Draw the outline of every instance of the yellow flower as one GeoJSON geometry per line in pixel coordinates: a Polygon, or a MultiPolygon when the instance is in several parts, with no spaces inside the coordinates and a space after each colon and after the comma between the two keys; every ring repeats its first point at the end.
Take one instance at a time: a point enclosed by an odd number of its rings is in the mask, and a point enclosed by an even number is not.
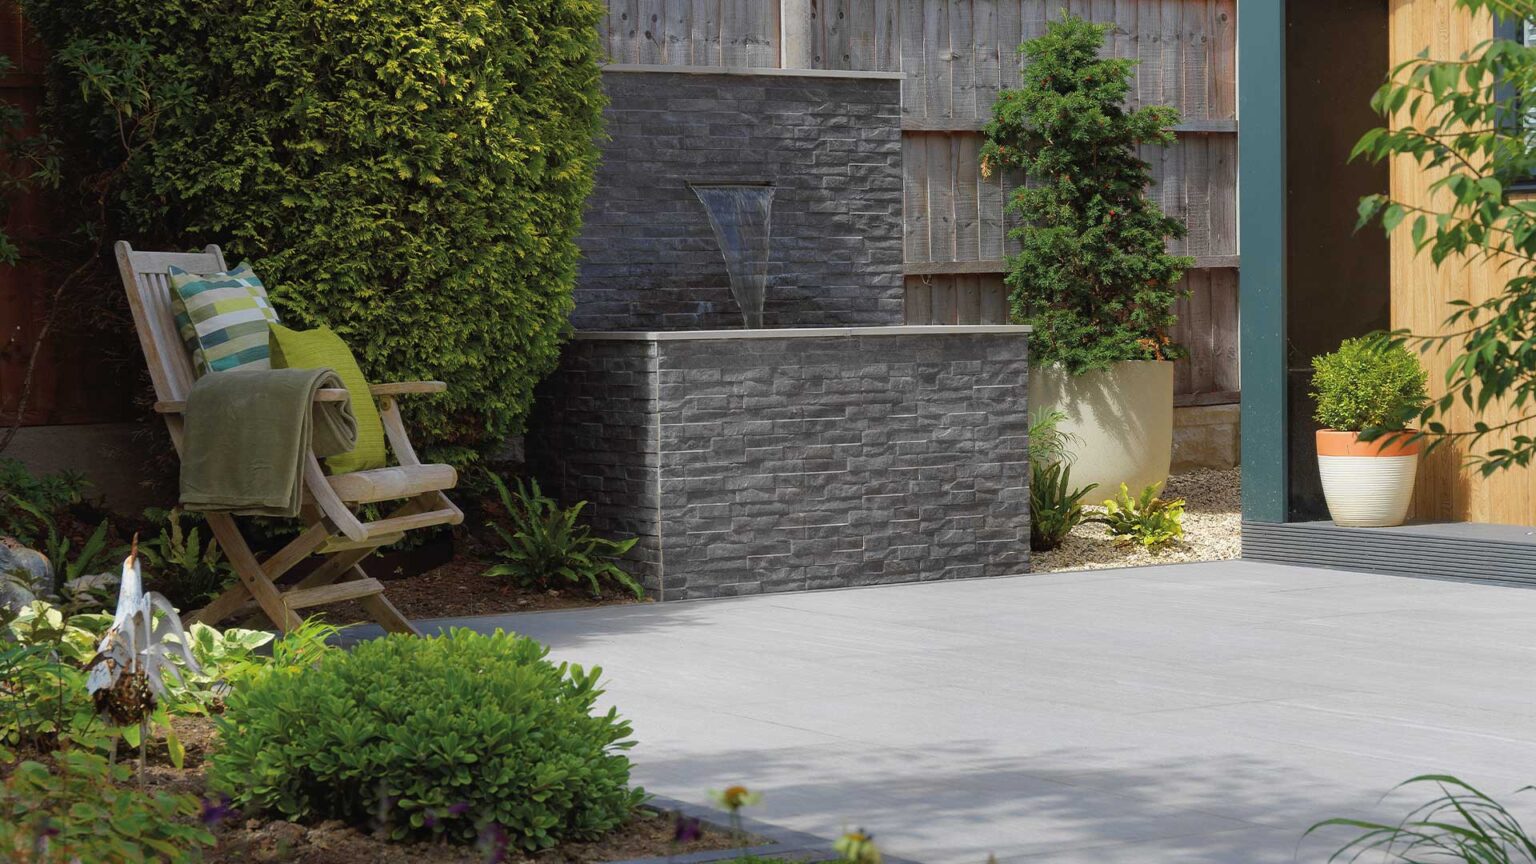
{"type": "Polygon", "coordinates": [[[881,864],[881,854],[872,836],[861,828],[845,832],[834,844],[833,848],[841,857],[843,861],[849,864],[881,864]]]}
{"type": "Polygon", "coordinates": [[[740,785],[734,785],[727,788],[722,792],[711,790],[709,794],[713,800],[734,814],[743,807],[758,804],[761,799],[761,794],[750,791],[747,787],[740,785]]]}

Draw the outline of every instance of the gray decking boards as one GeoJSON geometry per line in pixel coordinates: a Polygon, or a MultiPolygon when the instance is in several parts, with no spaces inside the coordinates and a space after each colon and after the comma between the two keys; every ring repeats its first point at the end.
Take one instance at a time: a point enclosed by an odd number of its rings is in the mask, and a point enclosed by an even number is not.
{"type": "Polygon", "coordinates": [[[1243,558],[1252,560],[1396,575],[1529,586],[1536,586],[1536,527],[1463,523],[1413,524],[1390,528],[1341,528],[1329,522],[1274,523],[1248,522],[1243,523],[1243,558]]]}

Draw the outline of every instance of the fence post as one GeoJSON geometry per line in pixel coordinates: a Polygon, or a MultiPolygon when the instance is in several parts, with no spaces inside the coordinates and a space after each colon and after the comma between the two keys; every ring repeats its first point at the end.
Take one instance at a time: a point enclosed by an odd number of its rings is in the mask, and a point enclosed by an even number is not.
{"type": "Polygon", "coordinates": [[[781,67],[806,69],[815,67],[815,33],[817,21],[814,10],[816,0],[780,0],[781,41],[781,67]]]}

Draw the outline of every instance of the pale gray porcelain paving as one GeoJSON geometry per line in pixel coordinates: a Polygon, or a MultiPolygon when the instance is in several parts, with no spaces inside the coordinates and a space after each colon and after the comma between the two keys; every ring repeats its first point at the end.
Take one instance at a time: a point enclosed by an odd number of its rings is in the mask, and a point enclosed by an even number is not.
{"type": "Polygon", "coordinates": [[[758,817],[827,837],[862,824],[894,854],[933,864],[986,861],[1056,864],[1259,864],[1326,861],[1331,838],[1300,840],[1311,822],[1335,815],[1401,816],[1417,797],[1379,801],[1395,783],[1422,772],[1453,772],[1524,807],[1512,793],[1536,774],[1536,591],[1236,562],[1226,562],[521,615],[459,621],[484,630],[500,625],[542,639],[559,659],[604,666],[610,703],[635,722],[637,779],[658,793],[702,804],[710,789],[742,781],[766,793],[758,817]]]}

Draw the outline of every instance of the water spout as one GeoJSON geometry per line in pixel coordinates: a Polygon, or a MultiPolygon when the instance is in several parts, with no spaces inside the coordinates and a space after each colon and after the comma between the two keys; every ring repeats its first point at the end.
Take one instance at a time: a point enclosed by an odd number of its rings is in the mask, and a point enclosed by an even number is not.
{"type": "Polygon", "coordinates": [[[732,292],[741,310],[746,329],[762,328],[770,239],[771,210],[774,190],[769,184],[729,183],[689,184],[705,207],[726,264],[732,292]]]}

